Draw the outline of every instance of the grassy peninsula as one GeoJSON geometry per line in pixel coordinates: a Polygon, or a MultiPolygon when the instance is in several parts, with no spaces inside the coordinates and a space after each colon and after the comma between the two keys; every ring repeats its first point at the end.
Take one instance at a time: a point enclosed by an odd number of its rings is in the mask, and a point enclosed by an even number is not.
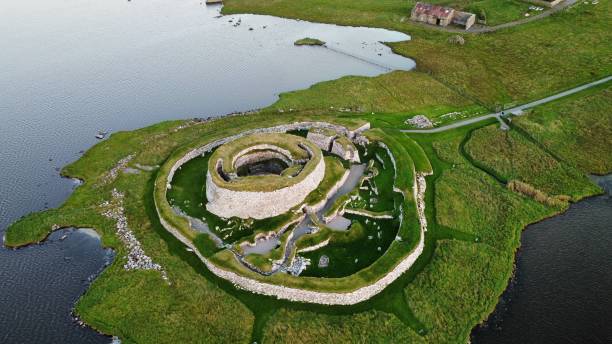
{"type": "MultiPolygon", "coordinates": [[[[464,46],[449,45],[449,33],[434,31],[405,22],[411,2],[349,2],[338,0],[317,0],[316,4],[292,0],[265,2],[227,0],[225,13],[250,12],[350,25],[378,26],[411,33],[414,40],[392,45],[395,51],[417,59],[417,72],[394,72],[372,78],[350,77],[318,84],[308,89],[283,94],[276,103],[253,114],[202,121],[169,121],[134,131],[117,133],[88,150],[81,159],[63,168],[63,175],[85,180],[61,207],[29,215],[9,226],[4,244],[15,247],[42,241],[54,227],[71,226],[95,228],[102,235],[102,243],[118,252],[114,263],[102,272],[76,306],[76,313],[94,329],[120,337],[124,343],[228,342],[235,343],[271,343],[356,342],[465,343],[472,328],[487,318],[495,306],[512,273],[515,252],[520,245],[520,234],[525,226],[564,211],[570,203],[600,192],[584,175],[591,173],[604,174],[612,172],[612,121],[610,113],[611,83],[530,110],[522,116],[513,118],[509,132],[501,131],[495,118],[435,134],[406,134],[401,132],[405,118],[424,113],[434,119],[456,111],[469,116],[517,103],[523,103],[610,74],[612,68],[609,25],[612,3],[580,4],[548,18],[486,35],[467,35],[464,46]],[[377,296],[353,306],[326,306],[288,302],[243,291],[209,272],[199,259],[160,224],[153,195],[158,169],[139,169],[140,173],[124,173],[117,163],[131,156],[125,167],[160,166],[197,140],[222,138],[249,129],[299,121],[323,121],[351,126],[370,120],[374,128],[367,135],[385,138],[401,165],[395,187],[410,194],[414,171],[433,171],[426,179],[425,212],[429,224],[424,251],[412,268],[377,296]],[[124,193],[124,210],[127,221],[146,253],[167,272],[168,282],[155,270],[124,270],[128,250],[117,237],[114,221],[102,215],[102,206],[116,189],[124,193]],[[528,184],[550,196],[568,195],[553,205],[507,187],[512,180],[528,184]]],[[[492,23],[514,17],[510,9],[501,11],[496,2],[482,2],[492,23]]],[[[405,221],[407,227],[415,225],[414,218],[405,221]]]]}

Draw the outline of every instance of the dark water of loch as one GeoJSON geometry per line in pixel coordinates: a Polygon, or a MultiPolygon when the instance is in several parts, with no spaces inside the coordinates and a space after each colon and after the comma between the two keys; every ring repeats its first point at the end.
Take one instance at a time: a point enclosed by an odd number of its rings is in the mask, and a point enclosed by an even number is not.
{"type": "Polygon", "coordinates": [[[112,261],[114,254],[111,249],[103,249],[95,232],[90,229],[81,230],[63,229],[52,233],[46,242],[40,245],[34,245],[15,250],[0,250],[0,312],[0,343],[109,343],[109,337],[101,335],[88,328],[81,327],[71,318],[71,311],[75,303],[91,282],[99,273],[103,267],[112,261]]]}
{"type": "Polygon", "coordinates": [[[522,233],[522,246],[517,256],[515,277],[485,327],[475,329],[472,334],[472,342],[476,344],[533,343],[612,343],[612,175],[594,178],[606,191],[606,195],[589,198],[571,206],[566,213],[530,226],[522,233]]]}

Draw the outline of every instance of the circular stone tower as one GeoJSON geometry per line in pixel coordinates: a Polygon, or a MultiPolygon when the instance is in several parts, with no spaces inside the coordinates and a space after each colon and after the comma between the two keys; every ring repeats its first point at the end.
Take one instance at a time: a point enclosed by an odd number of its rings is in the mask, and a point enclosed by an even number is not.
{"type": "Polygon", "coordinates": [[[243,137],[220,146],[212,155],[209,161],[206,184],[207,210],[214,214],[223,218],[234,217],[260,219],[267,218],[282,214],[301,204],[309,193],[316,189],[323,179],[325,172],[325,164],[321,150],[316,145],[302,137],[288,134],[254,134],[243,137]]]}

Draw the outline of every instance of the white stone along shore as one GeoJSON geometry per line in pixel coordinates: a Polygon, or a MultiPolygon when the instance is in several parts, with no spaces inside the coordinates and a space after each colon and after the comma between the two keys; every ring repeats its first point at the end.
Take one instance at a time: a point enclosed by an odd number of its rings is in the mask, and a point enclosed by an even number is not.
{"type": "Polygon", "coordinates": [[[168,281],[167,273],[160,265],[154,262],[150,257],[146,255],[140,243],[128,226],[127,217],[125,216],[123,204],[124,194],[113,188],[111,201],[105,201],[100,206],[103,210],[102,215],[112,219],[116,220],[116,232],[118,237],[128,249],[127,261],[124,265],[124,270],[156,270],[160,272],[164,280],[168,281]]]}
{"type": "Polygon", "coordinates": [[[120,171],[124,170],[127,166],[130,161],[134,158],[134,154],[131,154],[119,160],[115,166],[105,174],[102,178],[102,184],[108,184],[114,181],[117,177],[120,171]]]}
{"type": "MultiPolygon", "coordinates": [[[[398,278],[411,267],[422,253],[424,248],[425,236],[427,229],[427,221],[425,217],[425,199],[426,183],[425,176],[432,173],[426,173],[414,172],[415,178],[413,182],[413,194],[416,204],[420,228],[420,234],[419,241],[415,248],[406,256],[390,271],[378,280],[368,285],[349,292],[322,292],[289,287],[263,282],[237,274],[220,268],[211,262],[200,253],[192,242],[185,237],[179,230],[165,220],[156,205],[161,224],[178,239],[194,251],[212,273],[233,283],[235,287],[255,293],[265,295],[296,302],[331,305],[352,305],[369,299],[379,293],[398,278]]],[[[284,132],[289,130],[313,128],[313,123],[295,123],[290,125],[253,130],[224,139],[213,142],[192,151],[175,163],[171,169],[166,181],[167,189],[170,184],[174,173],[182,164],[219,145],[237,138],[256,132],[284,132]]],[[[331,126],[325,122],[321,127],[331,126]]]]}

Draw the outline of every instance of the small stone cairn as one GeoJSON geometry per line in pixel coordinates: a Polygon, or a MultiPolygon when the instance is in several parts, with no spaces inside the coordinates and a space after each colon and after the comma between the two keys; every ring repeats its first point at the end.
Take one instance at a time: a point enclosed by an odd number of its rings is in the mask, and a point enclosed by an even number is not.
{"type": "Polygon", "coordinates": [[[417,115],[413,117],[407,120],[406,119],[406,123],[418,128],[422,129],[423,128],[429,128],[433,127],[433,123],[426,116],[422,115],[417,115]]]}

